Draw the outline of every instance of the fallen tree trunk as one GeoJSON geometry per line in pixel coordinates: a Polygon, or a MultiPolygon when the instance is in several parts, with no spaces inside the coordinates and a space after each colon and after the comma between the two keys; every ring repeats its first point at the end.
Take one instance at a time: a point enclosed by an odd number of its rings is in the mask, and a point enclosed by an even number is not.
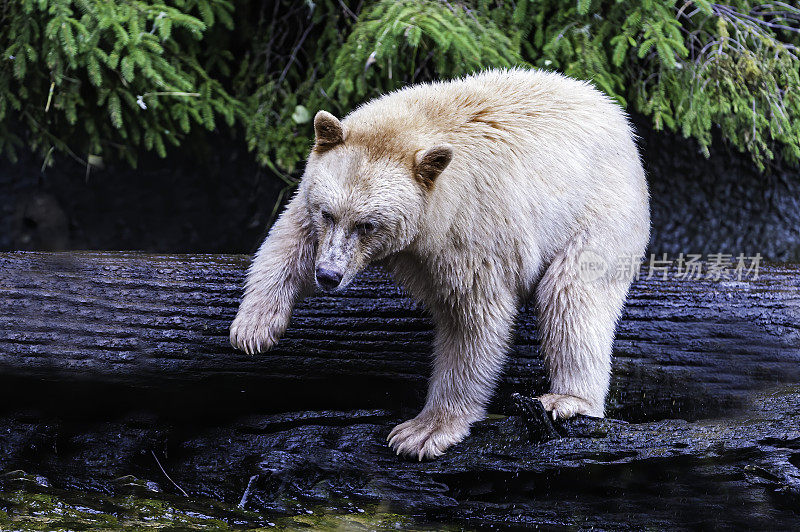
{"type": "Polygon", "coordinates": [[[468,438],[435,461],[422,463],[400,459],[386,446],[385,438],[392,426],[403,419],[386,410],[310,411],[248,416],[221,424],[206,425],[169,423],[155,416],[141,413],[103,421],[68,421],[61,418],[21,415],[0,418],[0,524],[19,530],[21,521],[3,522],[3,511],[19,516],[20,491],[64,496],[63,487],[104,494],[111,500],[96,501],[97,495],[76,495],[80,508],[97,513],[108,513],[132,495],[238,524],[268,526],[286,516],[302,516],[312,529],[327,529],[310,514],[325,510],[358,516],[366,508],[415,516],[420,521],[480,528],[489,526],[588,529],[753,529],[796,530],[800,524],[800,388],[793,386],[754,395],[746,413],[734,418],[699,421],[669,420],[632,424],[609,419],[578,418],[556,424],[525,409],[522,416],[495,417],[476,424],[468,438]],[[529,433],[559,433],[546,441],[530,441],[529,433]],[[259,514],[239,512],[236,505],[259,514]]]}
{"type": "Polygon", "coordinates": [[[85,515],[106,514],[124,496],[162,500],[195,516],[200,512],[235,524],[323,527],[309,515],[321,507],[356,516],[369,503],[378,513],[397,508],[426,522],[486,525],[588,528],[764,528],[790,529],[800,527],[800,328],[800,270],[794,265],[766,265],[757,279],[735,282],[640,280],[634,286],[617,334],[610,412],[631,422],[582,418],[552,425],[536,401],[508,394],[514,390],[544,391],[546,382],[537,352],[534,315],[528,307],[520,313],[515,341],[494,409],[513,414],[480,421],[467,439],[434,462],[411,463],[394,456],[384,442],[390,428],[418,409],[425,387],[432,336],[430,320],[379,271],[370,268],[342,295],[312,297],[297,308],[286,337],[273,352],[253,357],[234,351],[227,342],[227,327],[234,314],[247,261],[245,257],[165,256],[113,253],[47,254],[0,254],[0,527],[21,528],[30,519],[19,492],[33,492],[34,509],[41,513],[41,497],[61,496],[85,515]],[[75,495],[66,490],[87,490],[95,495],[75,495]]]}
{"type": "MultiPolygon", "coordinates": [[[[129,401],[181,408],[190,403],[224,411],[249,405],[275,412],[305,408],[417,407],[424,392],[432,341],[431,322],[379,269],[368,269],[343,294],[311,296],[297,308],[284,338],[272,352],[251,357],[230,348],[226,330],[236,311],[248,258],[241,256],[160,256],[120,253],[0,253],[0,375],[5,393],[34,385],[65,393],[64,400],[82,393],[90,397],[101,391],[129,401]]],[[[614,344],[614,375],[608,411],[628,419],[707,416],[740,402],[745,393],[768,384],[797,381],[800,374],[800,278],[798,265],[762,265],[758,278],[732,281],[642,279],[634,284],[614,344]]],[[[534,314],[529,304],[519,316],[515,341],[497,397],[507,396],[511,390],[540,393],[546,389],[546,377],[537,351],[534,314]]]]}

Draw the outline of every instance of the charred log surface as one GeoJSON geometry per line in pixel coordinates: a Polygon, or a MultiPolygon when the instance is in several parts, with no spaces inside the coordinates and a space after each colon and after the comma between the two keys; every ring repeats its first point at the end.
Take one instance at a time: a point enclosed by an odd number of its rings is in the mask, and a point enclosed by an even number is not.
{"type": "Polygon", "coordinates": [[[391,426],[400,420],[392,411],[372,410],[299,412],[247,417],[222,425],[203,427],[167,424],[143,414],[89,425],[17,416],[0,420],[0,451],[7,474],[0,478],[0,489],[17,482],[24,472],[43,483],[121,495],[138,492],[139,496],[182,498],[185,490],[189,500],[215,499],[261,512],[267,516],[301,514],[311,505],[373,503],[435,522],[458,522],[471,526],[559,526],[613,528],[716,528],[721,527],[795,529],[800,523],[800,389],[793,386],[753,395],[749,410],[736,418],[692,422],[673,420],[633,424],[620,421],[580,418],[556,424],[555,430],[564,435],[541,443],[531,443],[524,424],[542,422],[541,418],[497,417],[477,424],[471,436],[436,462],[411,462],[396,458],[384,443],[391,426]]]}
{"type": "Polygon", "coordinates": [[[391,426],[416,413],[424,394],[432,336],[430,319],[378,270],[369,269],[342,295],[312,297],[298,307],[285,338],[271,353],[249,357],[230,348],[226,329],[235,312],[247,258],[235,256],[150,256],[134,254],[13,254],[0,254],[0,490],[14,490],[24,483],[118,495],[131,494],[194,500],[211,499],[273,515],[303,513],[318,504],[349,508],[361,500],[437,522],[455,521],[470,526],[674,527],[709,528],[729,526],[787,529],[800,527],[800,279],[797,265],[767,265],[758,278],[741,281],[640,280],[633,286],[615,343],[614,381],[608,410],[615,419],[583,418],[552,424],[535,401],[509,392],[543,392],[547,387],[536,344],[534,315],[526,306],[518,318],[516,340],[492,411],[504,412],[476,425],[468,438],[438,461],[418,463],[398,459],[384,443],[391,426]]]}
{"type": "MultiPolygon", "coordinates": [[[[157,256],[117,253],[0,253],[0,394],[12,394],[14,404],[36,395],[51,404],[56,396],[67,405],[73,396],[90,401],[99,394],[112,394],[116,404],[144,405],[183,412],[190,406],[201,406],[206,415],[253,409],[274,412],[302,409],[419,407],[429,369],[432,323],[379,269],[368,269],[342,294],[310,297],[297,308],[284,338],[272,352],[251,357],[230,348],[226,330],[235,313],[248,260],[241,256],[157,256]],[[17,394],[20,388],[38,393],[17,394]]],[[[614,374],[608,412],[629,420],[705,417],[740,404],[747,392],[769,384],[800,381],[800,269],[795,265],[762,266],[758,278],[740,281],[641,280],[634,284],[616,336],[614,374]]],[[[546,378],[537,350],[534,313],[530,304],[519,315],[516,338],[497,397],[506,397],[510,391],[545,392],[546,378]]]]}

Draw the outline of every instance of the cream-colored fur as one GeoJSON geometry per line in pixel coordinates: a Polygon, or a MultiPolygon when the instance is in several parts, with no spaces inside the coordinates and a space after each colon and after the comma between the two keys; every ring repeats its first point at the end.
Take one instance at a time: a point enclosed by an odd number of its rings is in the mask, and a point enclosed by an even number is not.
{"type": "Polygon", "coordinates": [[[379,262],[432,313],[436,326],[433,369],[426,404],[418,416],[394,428],[388,438],[397,453],[421,458],[438,456],[469,433],[470,424],[481,419],[503,364],[518,307],[530,295],[536,298],[541,349],[550,375],[552,392],[539,398],[555,418],[583,414],[602,417],[609,384],[613,335],[632,276],[614,274],[617,260],[641,257],[649,237],[649,201],[645,178],[628,120],[619,106],[586,83],[544,71],[497,70],[452,81],[412,86],[365,104],[340,121],[322,111],[315,119],[317,141],[298,191],[260,249],[249,271],[243,303],[231,327],[231,344],[252,353],[269,349],[286,329],[294,303],[313,288],[316,270],[318,283],[341,289],[368,263],[379,262]],[[582,258],[586,252],[612,266],[601,275],[584,276],[582,258]]]}

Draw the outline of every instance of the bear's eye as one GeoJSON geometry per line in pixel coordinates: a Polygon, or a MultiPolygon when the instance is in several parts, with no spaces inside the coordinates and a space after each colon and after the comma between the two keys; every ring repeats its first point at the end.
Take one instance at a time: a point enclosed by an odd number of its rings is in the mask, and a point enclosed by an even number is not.
{"type": "Polygon", "coordinates": [[[376,225],[370,222],[366,221],[355,224],[355,228],[356,232],[361,235],[367,235],[372,233],[377,229],[376,225]]]}
{"type": "Polygon", "coordinates": [[[321,213],[322,220],[331,225],[334,221],[333,215],[329,212],[325,210],[322,210],[321,213]]]}

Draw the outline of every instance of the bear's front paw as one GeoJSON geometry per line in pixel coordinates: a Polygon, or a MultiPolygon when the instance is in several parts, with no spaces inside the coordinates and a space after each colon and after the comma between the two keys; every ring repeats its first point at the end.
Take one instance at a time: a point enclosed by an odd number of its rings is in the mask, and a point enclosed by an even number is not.
{"type": "Polygon", "coordinates": [[[595,407],[588,401],[579,397],[570,395],[554,394],[544,394],[538,398],[543,405],[546,411],[550,412],[554,421],[558,418],[567,419],[579,414],[595,417],[603,417],[603,413],[602,408],[595,407]]]}
{"type": "Polygon", "coordinates": [[[420,460],[438,457],[444,453],[448,448],[464,439],[469,433],[471,424],[461,419],[422,413],[416,417],[399,425],[392,430],[387,438],[390,447],[399,455],[409,456],[420,460]]]}
{"type": "Polygon", "coordinates": [[[241,350],[249,354],[254,354],[267,351],[277,342],[288,326],[291,313],[261,308],[257,305],[250,305],[244,301],[230,327],[230,341],[233,347],[241,350]]]}

